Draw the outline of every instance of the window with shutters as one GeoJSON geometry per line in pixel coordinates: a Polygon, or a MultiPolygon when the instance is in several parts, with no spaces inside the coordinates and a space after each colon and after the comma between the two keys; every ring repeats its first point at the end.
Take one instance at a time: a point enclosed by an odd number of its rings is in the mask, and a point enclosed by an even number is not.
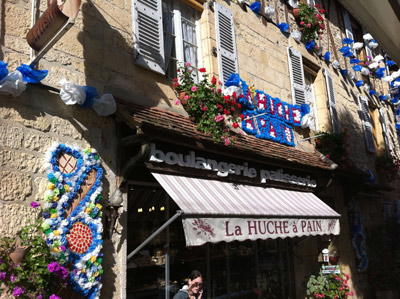
{"type": "Polygon", "coordinates": [[[238,62],[237,57],[235,35],[233,17],[232,12],[224,6],[214,2],[215,22],[216,36],[218,56],[218,60],[219,72],[220,80],[224,83],[227,81],[232,73],[238,73],[238,62]]]}
{"type": "Polygon", "coordinates": [[[171,79],[177,77],[177,68],[178,64],[190,63],[193,70],[197,76],[194,78],[198,78],[198,73],[200,58],[200,50],[199,46],[200,42],[199,23],[200,14],[197,10],[186,4],[180,1],[167,0],[163,0],[163,26],[165,45],[164,43],[165,55],[165,66],[167,77],[171,79]]]}
{"type": "Polygon", "coordinates": [[[329,71],[326,68],[324,71],[326,84],[326,88],[328,99],[328,103],[329,107],[332,126],[332,133],[338,133],[340,132],[340,128],[338,112],[336,104],[336,97],[333,78],[329,71]]]}
{"type": "Polygon", "coordinates": [[[200,13],[194,8],[180,1],[168,0],[134,0],[134,39],[135,59],[137,63],[146,68],[164,74],[171,79],[177,77],[177,67],[179,63],[190,63],[194,72],[198,73],[200,58],[201,56],[199,23],[200,13]]]}
{"type": "Polygon", "coordinates": [[[316,105],[315,96],[314,84],[317,72],[313,66],[304,64],[302,56],[300,52],[292,48],[288,48],[288,60],[289,70],[292,92],[292,103],[297,105],[306,104],[310,105],[310,119],[309,128],[313,130],[318,130],[317,117],[317,109],[316,105]]]}
{"type": "Polygon", "coordinates": [[[364,96],[359,95],[359,101],[360,117],[362,121],[363,125],[367,151],[372,152],[376,152],[376,148],[375,143],[376,143],[373,130],[377,126],[373,126],[373,124],[371,116],[370,108],[368,103],[368,99],[364,96]]]}
{"type": "Polygon", "coordinates": [[[387,125],[385,113],[385,110],[383,107],[379,108],[380,122],[380,123],[382,127],[383,135],[385,146],[386,153],[388,157],[391,157],[392,155],[392,151],[389,138],[389,133],[387,125]]]}

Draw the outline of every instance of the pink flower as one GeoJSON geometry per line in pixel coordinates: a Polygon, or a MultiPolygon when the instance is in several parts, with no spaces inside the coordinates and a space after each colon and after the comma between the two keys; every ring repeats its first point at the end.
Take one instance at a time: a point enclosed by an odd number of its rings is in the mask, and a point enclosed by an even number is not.
{"type": "Polygon", "coordinates": [[[193,86],[191,89],[192,93],[193,92],[197,91],[197,86],[193,86]]]}
{"type": "Polygon", "coordinates": [[[302,22],[301,20],[300,25],[304,25],[305,24],[303,20],[302,22]]]}
{"type": "Polygon", "coordinates": [[[186,62],[185,65],[186,67],[190,67],[191,66],[190,62],[186,62]]]}
{"type": "Polygon", "coordinates": [[[308,22],[307,27],[310,28],[311,26],[310,22],[309,24],[308,22]]]}
{"type": "Polygon", "coordinates": [[[184,99],[186,100],[190,99],[190,96],[189,95],[185,95],[184,99]]]}
{"type": "Polygon", "coordinates": [[[181,103],[179,99],[176,99],[175,101],[175,105],[180,105],[180,103],[181,103]]]}
{"type": "Polygon", "coordinates": [[[327,153],[326,158],[328,158],[329,160],[330,156],[329,153],[328,155],[327,153]]]}
{"type": "Polygon", "coordinates": [[[224,118],[224,116],[219,114],[215,116],[215,121],[218,122],[223,120],[224,118]]]}
{"type": "Polygon", "coordinates": [[[201,108],[203,112],[204,111],[207,111],[208,107],[207,109],[207,106],[205,106],[201,108]]]}
{"type": "Polygon", "coordinates": [[[230,144],[230,140],[231,139],[227,138],[225,140],[225,146],[229,146],[230,144]]]}

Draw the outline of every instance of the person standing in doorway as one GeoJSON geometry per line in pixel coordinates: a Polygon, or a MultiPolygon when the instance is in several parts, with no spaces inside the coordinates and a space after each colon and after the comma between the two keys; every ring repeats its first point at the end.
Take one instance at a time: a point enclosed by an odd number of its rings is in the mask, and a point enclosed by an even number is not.
{"type": "Polygon", "coordinates": [[[196,270],[193,270],[190,274],[188,278],[188,285],[186,285],[181,289],[178,292],[173,298],[174,299],[200,299],[202,298],[203,290],[203,280],[202,276],[200,272],[196,270]]]}

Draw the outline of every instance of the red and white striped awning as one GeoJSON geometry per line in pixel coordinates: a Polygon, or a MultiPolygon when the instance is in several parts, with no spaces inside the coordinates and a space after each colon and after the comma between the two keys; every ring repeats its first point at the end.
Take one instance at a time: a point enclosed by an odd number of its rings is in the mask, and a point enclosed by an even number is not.
{"type": "Polygon", "coordinates": [[[209,242],[216,243],[222,241],[247,240],[293,237],[299,236],[333,234],[338,235],[340,231],[339,219],[340,215],[312,193],[260,187],[256,186],[235,184],[226,182],[165,174],[153,173],[153,175],[184,213],[183,222],[187,246],[197,246],[209,242]]]}

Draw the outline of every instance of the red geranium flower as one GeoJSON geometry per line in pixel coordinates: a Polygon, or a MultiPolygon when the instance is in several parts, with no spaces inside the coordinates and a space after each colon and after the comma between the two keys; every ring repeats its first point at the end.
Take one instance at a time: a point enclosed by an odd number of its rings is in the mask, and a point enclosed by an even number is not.
{"type": "Polygon", "coordinates": [[[216,84],[217,79],[213,76],[211,82],[212,84],[216,84]]]}
{"type": "Polygon", "coordinates": [[[237,128],[239,126],[237,122],[234,122],[233,125],[234,128],[237,128]]]}
{"type": "Polygon", "coordinates": [[[204,68],[200,68],[199,71],[203,73],[207,72],[206,71],[206,69],[204,68]]]}

